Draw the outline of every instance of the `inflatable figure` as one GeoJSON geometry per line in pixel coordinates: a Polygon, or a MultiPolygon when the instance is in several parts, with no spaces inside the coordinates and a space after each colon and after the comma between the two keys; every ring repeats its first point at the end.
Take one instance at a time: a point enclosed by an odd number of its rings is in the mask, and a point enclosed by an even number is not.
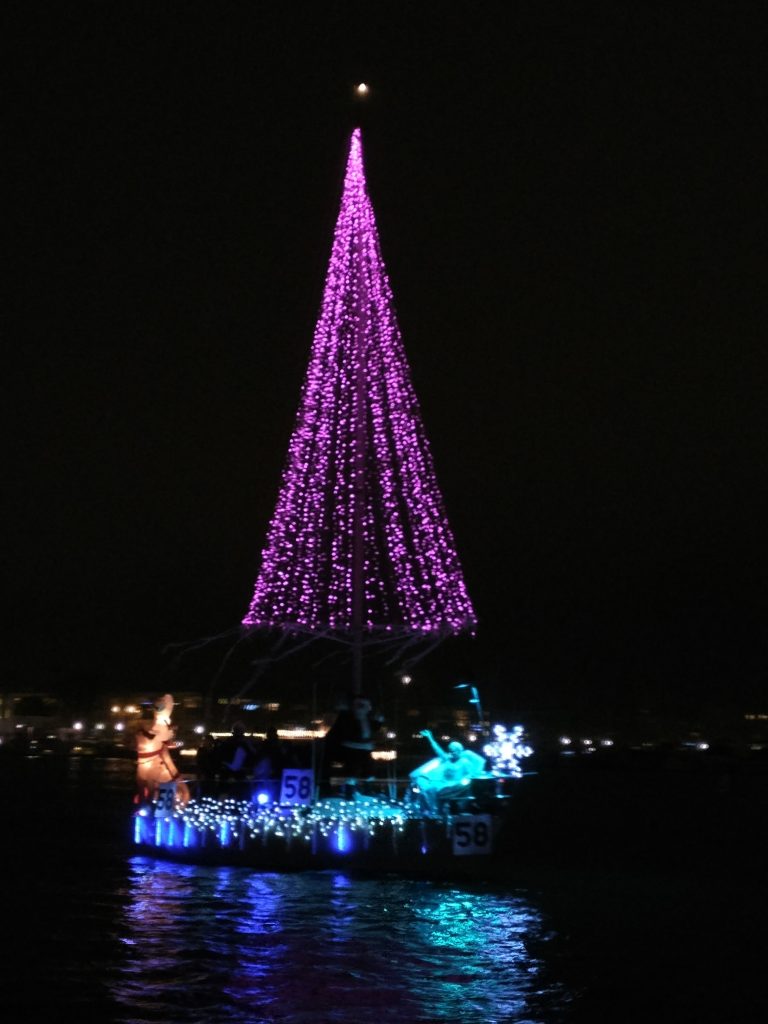
{"type": "Polygon", "coordinates": [[[160,784],[173,781],[176,783],[176,802],[182,806],[186,804],[190,795],[187,785],[182,779],[171,757],[169,746],[174,737],[174,730],[171,724],[171,717],[173,709],[173,697],[167,693],[154,704],[154,722],[141,724],[136,737],[137,753],[137,785],[139,798],[143,800],[151,800],[155,798],[160,784]]]}
{"type": "Polygon", "coordinates": [[[425,809],[434,813],[439,810],[439,801],[453,800],[467,796],[471,792],[470,785],[472,779],[484,775],[485,759],[472,751],[465,748],[457,741],[450,742],[446,751],[436,742],[430,730],[424,729],[421,733],[429,742],[437,756],[411,772],[410,777],[412,783],[421,796],[425,809]]]}

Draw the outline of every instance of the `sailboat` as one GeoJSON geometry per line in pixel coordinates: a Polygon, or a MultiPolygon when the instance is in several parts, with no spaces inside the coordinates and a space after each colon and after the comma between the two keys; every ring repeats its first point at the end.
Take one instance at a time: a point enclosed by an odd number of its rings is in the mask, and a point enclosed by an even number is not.
{"type": "MultiPolygon", "coordinates": [[[[361,130],[357,127],[350,137],[342,194],[319,315],[285,467],[243,631],[274,632],[284,638],[326,638],[349,647],[351,654],[350,696],[363,694],[366,651],[384,647],[400,654],[419,645],[429,647],[462,633],[474,634],[477,623],[439,487],[402,340],[365,176],[361,130]]],[[[509,793],[500,781],[526,752],[519,733],[515,735],[514,756],[507,742],[505,771],[487,772],[486,801],[473,798],[438,808],[392,789],[385,797],[320,799],[313,770],[286,770],[276,800],[254,792],[248,800],[201,798],[180,806],[168,784],[153,803],[136,811],[133,836],[138,847],[171,856],[273,867],[323,867],[342,861],[373,869],[433,870],[436,861],[461,862],[492,854],[506,816],[509,793]]]]}

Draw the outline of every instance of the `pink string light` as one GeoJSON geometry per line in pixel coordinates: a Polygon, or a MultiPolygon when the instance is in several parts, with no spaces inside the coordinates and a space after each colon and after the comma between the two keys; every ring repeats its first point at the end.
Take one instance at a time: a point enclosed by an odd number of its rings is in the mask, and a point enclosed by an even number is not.
{"type": "Polygon", "coordinates": [[[353,630],[356,530],[362,533],[362,622],[365,630],[404,630],[415,635],[448,634],[475,630],[476,620],[445,511],[393,307],[393,298],[381,253],[373,210],[366,188],[360,129],[352,133],[342,197],[320,312],[276,508],[270,524],[252,601],[243,625],[346,632],[353,630]]]}

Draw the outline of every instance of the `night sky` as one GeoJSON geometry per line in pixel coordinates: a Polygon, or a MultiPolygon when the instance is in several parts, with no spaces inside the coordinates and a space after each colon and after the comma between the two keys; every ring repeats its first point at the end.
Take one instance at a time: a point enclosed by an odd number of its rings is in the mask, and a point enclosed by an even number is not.
{"type": "Polygon", "coordinates": [[[233,629],[247,608],[294,418],[330,249],[350,129],[361,118],[368,180],[406,347],[441,487],[481,626],[476,641],[440,669],[446,687],[468,676],[512,706],[760,710],[765,703],[768,635],[766,355],[758,300],[765,278],[766,72],[760,33],[725,3],[717,15],[692,5],[577,5],[544,1],[503,5],[474,3],[80,4],[59,10],[27,4],[13,28],[5,160],[14,180],[5,202],[14,231],[6,256],[11,304],[5,372],[4,566],[7,592],[2,688],[68,689],[78,679],[97,689],[175,685],[163,647],[233,629]],[[372,87],[364,110],[352,94],[360,79],[372,87]]]}

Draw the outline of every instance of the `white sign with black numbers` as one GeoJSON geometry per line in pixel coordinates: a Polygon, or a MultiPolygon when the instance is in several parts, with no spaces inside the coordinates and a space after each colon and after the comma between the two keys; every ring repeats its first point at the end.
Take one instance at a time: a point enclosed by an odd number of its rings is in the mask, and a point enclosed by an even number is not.
{"type": "Polygon", "coordinates": [[[279,803],[283,805],[306,805],[312,802],[314,791],[314,774],[313,770],[295,769],[285,769],[282,773],[281,787],[279,803]]]}
{"type": "Polygon", "coordinates": [[[453,846],[453,854],[457,856],[466,855],[482,855],[491,853],[493,842],[491,814],[461,814],[454,817],[452,834],[453,846]]]}
{"type": "Polygon", "coordinates": [[[175,802],[176,786],[175,782],[162,783],[158,786],[157,795],[155,806],[155,818],[160,818],[167,819],[173,816],[175,802]]]}

